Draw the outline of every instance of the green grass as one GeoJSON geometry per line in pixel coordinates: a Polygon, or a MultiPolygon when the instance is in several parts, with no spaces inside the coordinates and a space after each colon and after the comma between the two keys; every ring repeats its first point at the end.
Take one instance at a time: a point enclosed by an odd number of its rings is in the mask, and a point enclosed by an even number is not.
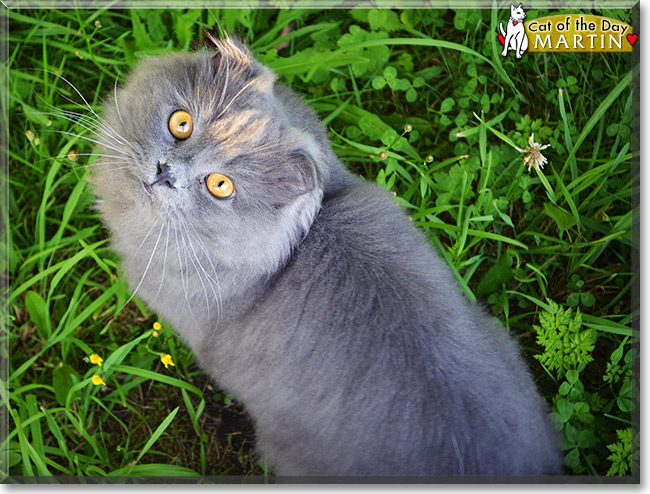
{"type": "MultiPolygon", "coordinates": [[[[252,450],[253,433],[241,410],[208,382],[186,347],[165,324],[157,338],[151,332],[157,317],[129,293],[106,233],[91,206],[93,198],[85,186],[92,143],[71,134],[88,135],[81,126],[48,113],[58,110],[85,111],[81,98],[57,73],[74,84],[96,112],[137,59],[174,50],[191,50],[205,28],[212,28],[217,17],[222,28],[246,39],[257,57],[305,97],[329,127],[333,148],[349,168],[391,190],[449,265],[466,296],[488,306],[521,345],[540,388],[559,420],[569,471],[586,475],[629,474],[636,437],[632,425],[637,393],[635,378],[638,309],[631,297],[640,275],[632,260],[638,217],[638,143],[633,142],[633,128],[638,126],[638,71],[629,54],[527,54],[520,60],[500,57],[495,31],[503,13],[489,10],[109,10],[9,10],[8,88],[1,96],[10,116],[5,125],[9,166],[5,226],[8,369],[1,391],[10,426],[3,472],[14,477],[64,475],[265,475],[252,450]],[[537,142],[551,146],[543,151],[549,162],[541,171],[527,169],[517,148],[525,148],[532,132],[537,142]],[[104,358],[101,368],[85,360],[93,353],[104,358]],[[164,367],[160,354],[170,354],[176,366],[164,367]],[[93,385],[92,375],[99,375],[107,385],[93,385]],[[559,344],[563,361],[552,352],[559,344]]],[[[630,22],[629,10],[598,12],[630,22]]],[[[526,11],[532,20],[548,11],[526,11]]]]}

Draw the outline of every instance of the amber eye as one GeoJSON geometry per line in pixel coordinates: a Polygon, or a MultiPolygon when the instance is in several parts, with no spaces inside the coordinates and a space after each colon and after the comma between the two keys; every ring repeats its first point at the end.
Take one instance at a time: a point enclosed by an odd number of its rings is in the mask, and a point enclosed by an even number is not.
{"type": "Polygon", "coordinates": [[[211,194],[219,198],[224,198],[228,197],[232,195],[234,191],[234,186],[232,181],[227,177],[219,173],[212,173],[206,177],[206,183],[207,187],[211,194]]]}
{"type": "Polygon", "coordinates": [[[185,140],[191,136],[193,129],[192,117],[189,113],[183,110],[176,110],[170,117],[168,124],[170,133],[178,140],[185,140]]]}

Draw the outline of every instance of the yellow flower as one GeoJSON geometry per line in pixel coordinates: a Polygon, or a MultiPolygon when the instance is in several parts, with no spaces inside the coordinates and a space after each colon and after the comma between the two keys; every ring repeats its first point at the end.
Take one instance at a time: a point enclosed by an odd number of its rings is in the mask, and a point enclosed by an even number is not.
{"type": "Polygon", "coordinates": [[[379,154],[379,159],[381,160],[385,160],[387,157],[387,153],[385,151],[381,151],[379,154]]]}
{"type": "Polygon", "coordinates": [[[410,124],[406,124],[404,127],[405,132],[407,132],[407,133],[412,131],[412,125],[410,124]]]}
{"type": "Polygon", "coordinates": [[[94,374],[91,379],[93,384],[96,385],[104,385],[106,384],[102,378],[101,376],[94,374]]]}
{"type": "Polygon", "coordinates": [[[153,323],[153,329],[156,330],[160,330],[162,327],[161,323],[157,321],[153,323]]]}
{"type": "Polygon", "coordinates": [[[89,356],[89,361],[93,364],[95,364],[101,367],[103,362],[103,359],[97,354],[94,353],[89,356]]]}
{"type": "Polygon", "coordinates": [[[174,366],[176,366],[175,365],[172,359],[171,355],[167,354],[162,354],[161,357],[161,361],[165,366],[165,368],[168,368],[169,365],[174,366]]]}

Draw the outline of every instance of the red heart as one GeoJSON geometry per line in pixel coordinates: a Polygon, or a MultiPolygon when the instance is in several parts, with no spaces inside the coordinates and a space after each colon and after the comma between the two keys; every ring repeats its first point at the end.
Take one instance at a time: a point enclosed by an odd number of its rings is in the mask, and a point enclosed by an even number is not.
{"type": "Polygon", "coordinates": [[[505,40],[503,36],[504,35],[499,34],[498,37],[499,42],[503,45],[505,44],[505,40]]]}
{"type": "Polygon", "coordinates": [[[513,21],[513,25],[516,26],[518,22],[517,21],[513,21]]]}
{"type": "Polygon", "coordinates": [[[627,37],[627,39],[632,46],[634,45],[638,37],[638,35],[636,34],[629,34],[625,37],[627,37]]]}

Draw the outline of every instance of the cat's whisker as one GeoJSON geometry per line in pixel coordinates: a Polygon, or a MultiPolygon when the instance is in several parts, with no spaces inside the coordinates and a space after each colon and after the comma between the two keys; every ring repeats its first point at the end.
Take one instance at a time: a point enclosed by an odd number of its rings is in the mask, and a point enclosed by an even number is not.
{"type": "Polygon", "coordinates": [[[168,253],[169,241],[169,235],[171,220],[167,218],[166,229],[165,251],[163,259],[163,264],[161,280],[158,290],[153,300],[152,300],[151,304],[152,306],[157,299],[161,292],[164,282],[166,270],[166,266],[168,253]]]}
{"type": "Polygon", "coordinates": [[[130,162],[125,160],[120,157],[114,157],[119,159],[119,161],[100,161],[92,163],[77,163],[72,160],[68,161],[64,159],[69,158],[69,156],[60,156],[45,158],[34,163],[46,161],[53,161],[63,159],[62,165],[64,165],[68,169],[73,170],[82,168],[86,168],[98,166],[106,166],[110,172],[121,169],[130,168],[133,166],[130,162]],[[124,165],[126,166],[114,167],[109,165],[124,165]]]}
{"type": "Polygon", "coordinates": [[[199,246],[203,251],[211,267],[214,274],[214,281],[216,285],[218,293],[218,302],[217,300],[218,308],[217,325],[220,323],[223,311],[223,296],[216,268],[213,263],[211,257],[203,243],[198,232],[195,227],[192,221],[188,221],[190,226],[196,235],[197,236],[192,237],[196,239],[199,246]]]}
{"type": "MultiPolygon", "coordinates": [[[[213,278],[204,270],[205,276],[215,285],[217,292],[216,294],[213,289],[217,306],[217,320],[215,325],[215,329],[221,321],[222,316],[223,312],[223,299],[221,287],[218,278],[216,270],[212,262],[208,256],[207,258],[213,270],[215,278],[213,278]]],[[[198,244],[207,254],[200,238],[194,237],[198,244]]]]}
{"type": "Polygon", "coordinates": [[[118,145],[126,144],[127,145],[137,152],[137,150],[127,141],[119,140],[111,134],[109,129],[99,124],[89,117],[73,112],[68,112],[64,110],[59,110],[60,113],[46,112],[36,112],[39,114],[57,117],[71,122],[85,129],[95,136],[104,140],[107,146],[112,142],[107,138],[111,138],[118,145]],[[75,119],[72,115],[79,116],[75,119]]]}
{"type": "MultiPolygon", "coordinates": [[[[120,144],[124,144],[130,147],[137,152],[136,148],[127,140],[124,138],[102,118],[97,115],[91,108],[91,112],[96,116],[92,117],[83,113],[58,108],[41,98],[45,105],[53,109],[56,113],[46,112],[37,112],[39,113],[64,118],[74,123],[81,125],[97,135],[100,135],[86,127],[79,122],[83,122],[88,125],[92,125],[94,130],[102,130],[104,135],[112,139],[120,144]]],[[[64,95],[60,95],[65,99],[75,105],[79,104],[64,95]]]]}
{"type": "MultiPolygon", "coordinates": [[[[38,112],[40,113],[59,117],[63,117],[76,123],[79,122],[83,122],[87,125],[91,125],[94,129],[99,129],[110,132],[112,128],[106,121],[101,121],[94,117],[80,112],[59,108],[46,102],[45,103],[46,105],[53,109],[53,112],[38,112]]],[[[118,134],[109,136],[112,138],[118,137],[118,134]]],[[[124,141],[125,144],[128,144],[128,141],[124,141]]],[[[77,103],[73,102],[71,103],[75,104],[77,103]]]]}
{"type": "Polygon", "coordinates": [[[135,296],[138,290],[142,284],[148,272],[150,266],[154,257],[156,250],[164,229],[165,225],[161,225],[161,229],[153,249],[146,267],[140,281],[136,287],[132,294],[122,307],[121,307],[117,313],[121,312],[135,296]]]}
{"type": "Polygon", "coordinates": [[[127,165],[119,168],[132,168],[132,164],[127,161],[121,160],[119,161],[102,161],[91,163],[79,165],[76,167],[86,167],[103,166],[107,166],[110,171],[118,168],[113,168],[106,165],[127,165]]]}
{"type": "Polygon", "coordinates": [[[81,115],[76,119],[69,115],[67,117],[63,117],[85,128],[90,132],[97,136],[101,136],[109,142],[109,137],[116,145],[125,145],[127,146],[137,153],[136,147],[118,133],[112,128],[102,122],[98,122],[86,115],[81,115]]]}
{"type": "MultiPolygon", "coordinates": [[[[184,242],[182,244],[183,248],[183,252],[185,264],[185,270],[186,276],[187,274],[186,280],[184,280],[184,285],[187,291],[188,290],[190,289],[189,263],[188,260],[187,248],[185,244],[184,238],[181,231],[179,230],[180,235],[180,239],[184,242]]],[[[187,293],[188,298],[189,297],[189,293],[187,293]]],[[[188,305],[189,303],[189,298],[188,300],[188,305]]],[[[190,307],[191,309],[191,304],[190,307]]]]}
{"type": "Polygon", "coordinates": [[[224,80],[224,86],[222,90],[220,99],[217,105],[217,109],[221,107],[224,101],[226,92],[227,90],[229,79],[229,63],[225,63],[225,68],[226,72],[224,80]]]}
{"type": "MultiPolygon", "coordinates": [[[[190,220],[188,220],[189,225],[190,225],[197,235],[197,236],[192,235],[186,227],[186,231],[188,235],[191,239],[195,240],[205,255],[207,260],[209,261],[216,277],[216,270],[210,259],[209,255],[200,238],[194,227],[194,226],[190,220]]],[[[218,280],[212,277],[205,271],[206,276],[214,283],[218,284],[218,280]]]]}
{"type": "MultiPolygon", "coordinates": [[[[103,163],[97,163],[84,165],[70,166],[69,167],[70,170],[84,169],[96,166],[102,166],[106,165],[121,164],[119,163],[113,163],[109,162],[107,163],[101,162],[103,163]]],[[[124,166],[115,167],[111,167],[104,171],[104,173],[113,172],[125,169],[133,169],[132,165],[128,164],[124,166]]]]}
{"type": "MultiPolygon", "coordinates": [[[[190,232],[186,225],[184,225],[188,239],[190,247],[198,264],[202,271],[207,281],[214,296],[215,301],[217,305],[218,314],[217,315],[219,321],[221,313],[220,301],[220,297],[215,290],[215,283],[218,290],[219,288],[218,281],[214,280],[208,273],[203,266],[193,246],[192,239],[194,239],[204,251],[207,254],[201,245],[200,239],[193,237],[190,232]]],[[[209,310],[209,304],[208,307],[209,310]]]]}
{"type": "MultiPolygon", "coordinates": [[[[45,71],[59,78],[68,84],[77,94],[82,100],[88,109],[99,119],[101,118],[94,111],[88,102],[82,94],[71,82],[61,75],[49,70],[45,69],[45,71]]],[[[70,99],[64,96],[64,97],[70,101],[70,99]]]]}
{"type": "MultiPolygon", "coordinates": [[[[88,164],[75,164],[67,162],[62,163],[66,168],[67,170],[71,170],[84,169],[97,166],[116,165],[123,165],[125,166],[114,167],[108,166],[106,172],[110,172],[119,170],[124,169],[133,168],[132,164],[125,161],[112,161],[110,162],[99,162],[88,164]]],[[[56,158],[40,160],[38,161],[52,161],[56,158]]]]}
{"type": "Polygon", "coordinates": [[[121,153],[130,158],[135,160],[135,157],[129,153],[125,151],[115,147],[87,137],[77,134],[69,132],[57,130],[48,131],[42,132],[49,132],[62,134],[80,138],[111,149],[119,153],[121,153]]]}
{"type": "MultiPolygon", "coordinates": [[[[76,156],[91,156],[113,158],[122,160],[125,158],[122,156],[112,155],[92,153],[78,153],[74,152],[73,154],[76,156]]],[[[41,159],[33,162],[38,163],[45,161],[52,161],[58,159],[69,158],[72,153],[69,153],[65,155],[59,155],[41,159]]],[[[92,166],[91,164],[86,166],[92,166]]],[[[125,163],[127,161],[122,161],[125,163]]],[[[101,163],[96,163],[99,164],[101,163]]]]}
{"type": "Polygon", "coordinates": [[[106,124],[101,123],[86,115],[75,113],[77,112],[67,112],[62,110],[63,113],[58,116],[84,128],[94,135],[103,139],[109,144],[114,144],[120,146],[126,145],[133,151],[137,153],[137,149],[127,140],[118,134],[106,124]]]}
{"type": "MultiPolygon", "coordinates": [[[[181,278],[181,284],[183,288],[185,292],[185,280],[183,270],[183,265],[182,260],[180,254],[180,244],[178,240],[177,228],[174,228],[174,234],[176,245],[176,250],[178,257],[179,264],[178,262],[181,278]]],[[[185,293],[185,298],[186,302],[189,307],[189,301],[186,292],[185,293]]]]}
{"type": "MultiPolygon", "coordinates": [[[[82,100],[88,109],[94,116],[98,122],[105,124],[108,129],[112,129],[110,125],[100,116],[96,113],[88,102],[78,89],[69,81],[64,77],[51,71],[46,71],[58,77],[68,84],[78,95],[82,100]]],[[[63,96],[64,98],[68,99],[67,97],[63,96]]]]}
{"type": "Polygon", "coordinates": [[[136,258],[138,253],[142,247],[146,240],[153,230],[155,226],[157,226],[159,220],[156,220],[152,225],[147,233],[137,248],[133,257],[136,258]]]}
{"type": "Polygon", "coordinates": [[[187,284],[185,279],[183,267],[183,262],[181,256],[181,245],[178,239],[178,229],[175,228],[174,231],[176,240],[178,257],[179,261],[179,267],[181,271],[181,283],[183,287],[185,298],[186,303],[189,310],[192,319],[197,328],[200,329],[200,327],[194,315],[191,304],[189,300],[188,294],[189,280],[189,270],[187,264],[187,254],[186,249],[184,246],[185,256],[185,271],[187,274],[187,284]]]}
{"type": "Polygon", "coordinates": [[[255,82],[255,79],[253,79],[250,81],[245,85],[240,90],[230,101],[226,107],[222,110],[216,118],[217,119],[219,119],[228,109],[243,92],[246,89],[254,82],[255,82]]]}
{"type": "Polygon", "coordinates": [[[197,269],[193,259],[189,252],[187,246],[189,241],[186,238],[182,227],[184,226],[180,223],[181,228],[179,229],[180,237],[183,243],[186,267],[188,274],[188,289],[189,287],[189,267],[191,262],[194,268],[197,273],[200,282],[207,300],[207,294],[205,291],[205,286],[197,269]]]}
{"type": "Polygon", "coordinates": [[[105,170],[103,170],[105,173],[118,171],[124,169],[131,169],[133,168],[132,164],[122,161],[118,162],[102,162],[89,164],[85,164],[73,165],[70,163],[62,163],[67,167],[66,170],[72,170],[85,169],[97,166],[102,166],[108,168],[105,170]],[[111,166],[113,165],[124,165],[122,166],[111,166]]]}
{"type": "Polygon", "coordinates": [[[117,84],[119,75],[117,76],[115,80],[113,92],[114,97],[114,101],[118,117],[123,127],[129,134],[132,137],[142,146],[142,144],[139,139],[135,136],[133,134],[126,126],[122,118],[117,99],[117,84]]]}
{"type": "MultiPolygon", "coordinates": [[[[194,256],[190,255],[190,260],[195,269],[200,283],[203,289],[204,294],[206,303],[208,321],[212,320],[211,319],[210,303],[207,291],[196,263],[201,264],[195,254],[191,239],[190,239],[188,233],[187,241],[194,256]],[[196,257],[196,262],[194,261],[196,257]]],[[[186,226],[181,224],[186,232],[187,234],[187,230],[186,226]]],[[[183,237],[183,233],[181,230],[181,234],[183,237]]],[[[188,249],[188,255],[190,253],[188,249]]]]}

